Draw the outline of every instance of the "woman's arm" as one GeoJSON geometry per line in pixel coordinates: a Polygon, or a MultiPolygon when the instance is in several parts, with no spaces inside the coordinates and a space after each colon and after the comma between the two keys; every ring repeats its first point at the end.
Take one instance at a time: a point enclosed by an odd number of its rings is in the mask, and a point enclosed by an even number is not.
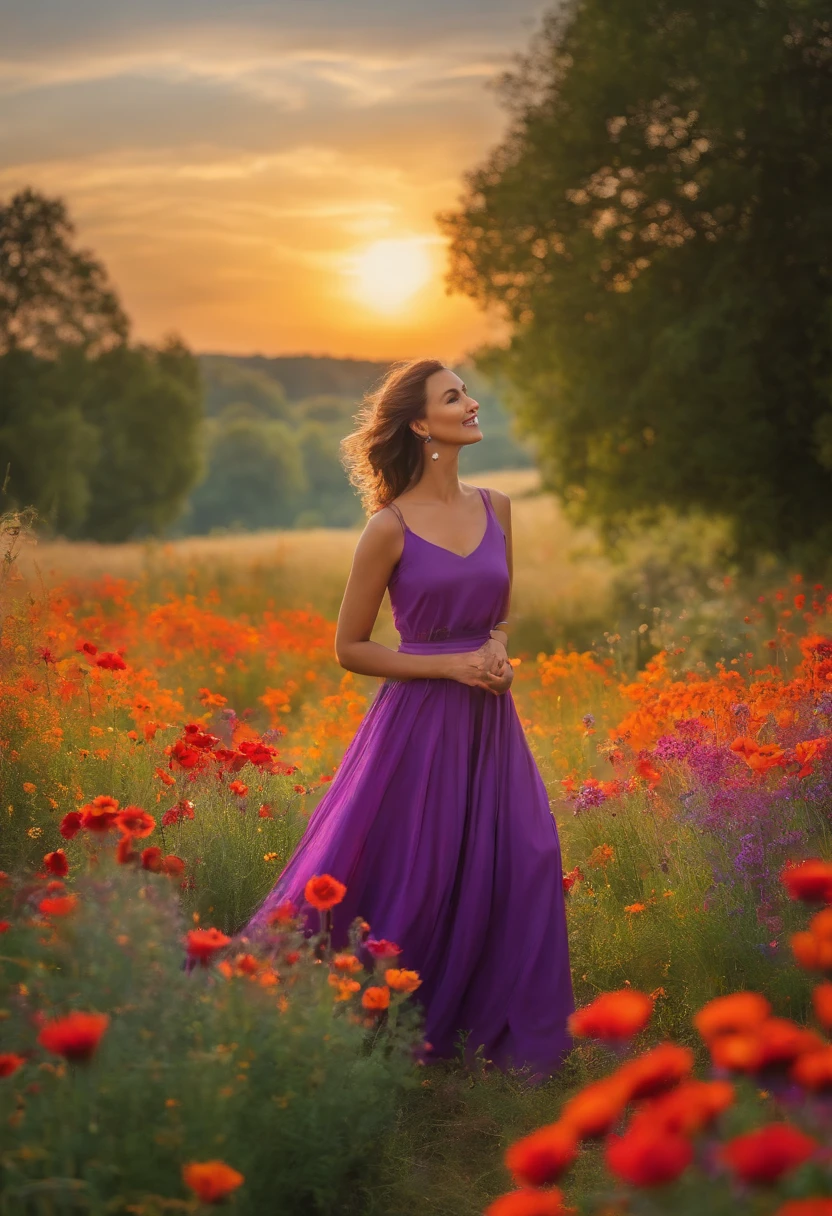
{"type": "Polygon", "coordinates": [[[402,528],[392,511],[381,510],[371,517],[358,541],[339,613],[335,642],[336,659],[341,666],[358,674],[404,679],[419,678],[443,678],[490,687],[490,658],[479,651],[463,654],[411,654],[395,651],[369,639],[391,574],[401,555],[403,544],[402,528]]]}

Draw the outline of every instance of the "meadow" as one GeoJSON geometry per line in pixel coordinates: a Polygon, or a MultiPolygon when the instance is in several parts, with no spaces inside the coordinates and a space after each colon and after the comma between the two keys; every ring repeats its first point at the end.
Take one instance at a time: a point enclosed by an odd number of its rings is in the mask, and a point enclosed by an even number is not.
{"type": "MultiPolygon", "coordinates": [[[[239,951],[228,942],[286,862],[378,685],[343,671],[333,660],[334,622],[356,532],[323,530],[223,536],[125,546],[36,543],[6,518],[0,681],[2,1046],[0,1056],[2,1213],[195,1211],[223,1201],[243,1212],[490,1216],[700,1211],[706,1186],[710,1210],[830,1216],[832,1175],[825,1151],[832,1116],[828,985],[815,982],[832,964],[832,934],[821,910],[808,926],[803,902],[832,903],[832,873],[821,859],[832,857],[832,589],[760,573],[742,583],[719,559],[721,532],[692,523],[636,540],[614,564],[523,471],[471,479],[512,493],[515,546],[514,699],[548,788],[563,847],[570,941],[577,1006],[576,1047],[558,1077],[531,1089],[522,1075],[422,1062],[417,982],[359,920],[348,952],[331,951],[326,924],[338,890],[309,890],[321,931],[307,939],[291,907],[275,920],[269,952],[239,951]]],[[[373,637],[397,644],[386,603],[373,637]]]]}

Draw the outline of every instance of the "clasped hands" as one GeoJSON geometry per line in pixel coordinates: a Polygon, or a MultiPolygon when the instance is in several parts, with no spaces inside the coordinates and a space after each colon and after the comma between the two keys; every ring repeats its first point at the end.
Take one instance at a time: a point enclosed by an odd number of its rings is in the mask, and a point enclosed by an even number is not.
{"type": "Polygon", "coordinates": [[[505,645],[497,639],[490,638],[475,651],[451,656],[455,663],[452,677],[465,684],[481,687],[499,695],[505,692],[510,688],[513,678],[513,668],[509,661],[505,645]]]}

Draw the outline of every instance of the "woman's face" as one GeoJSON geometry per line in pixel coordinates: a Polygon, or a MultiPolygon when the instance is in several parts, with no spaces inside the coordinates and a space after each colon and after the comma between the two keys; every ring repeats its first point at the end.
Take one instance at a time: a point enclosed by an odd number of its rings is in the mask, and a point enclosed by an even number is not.
{"type": "Polygon", "coordinates": [[[479,403],[469,396],[465,385],[458,375],[449,369],[441,369],[426,379],[426,401],[425,416],[412,424],[412,429],[422,441],[429,433],[433,441],[463,446],[480,441],[483,437],[478,422],[479,403]]]}

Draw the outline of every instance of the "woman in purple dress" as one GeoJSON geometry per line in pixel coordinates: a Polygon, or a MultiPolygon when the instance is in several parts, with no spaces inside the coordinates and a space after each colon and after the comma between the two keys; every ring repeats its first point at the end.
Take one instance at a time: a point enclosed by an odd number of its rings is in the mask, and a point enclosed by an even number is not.
{"type": "Polygon", "coordinates": [[[555,1071],[572,1045],[566,1024],[573,1005],[559,839],[546,790],[521,726],[510,690],[513,674],[506,652],[512,571],[510,501],[506,494],[470,487],[458,479],[459,451],[481,439],[477,404],[458,375],[437,360],[419,360],[394,367],[357,416],[357,429],[341,443],[344,461],[370,518],[358,542],[338,619],[336,642],[337,661],[347,670],[384,679],[288,865],[242,932],[255,933],[286,898],[303,907],[305,884],[314,875],[330,874],[347,887],[345,899],[333,909],[333,945],[343,945],[350,922],[358,915],[370,923],[374,935],[400,945],[396,966],[418,971],[422,982],[414,997],[424,1005],[429,1058],[453,1058],[463,1037],[466,1061],[482,1046],[485,1058],[501,1068],[530,1068],[541,1078],[555,1071]],[[395,651],[369,639],[386,589],[401,642],[395,651]]]}

